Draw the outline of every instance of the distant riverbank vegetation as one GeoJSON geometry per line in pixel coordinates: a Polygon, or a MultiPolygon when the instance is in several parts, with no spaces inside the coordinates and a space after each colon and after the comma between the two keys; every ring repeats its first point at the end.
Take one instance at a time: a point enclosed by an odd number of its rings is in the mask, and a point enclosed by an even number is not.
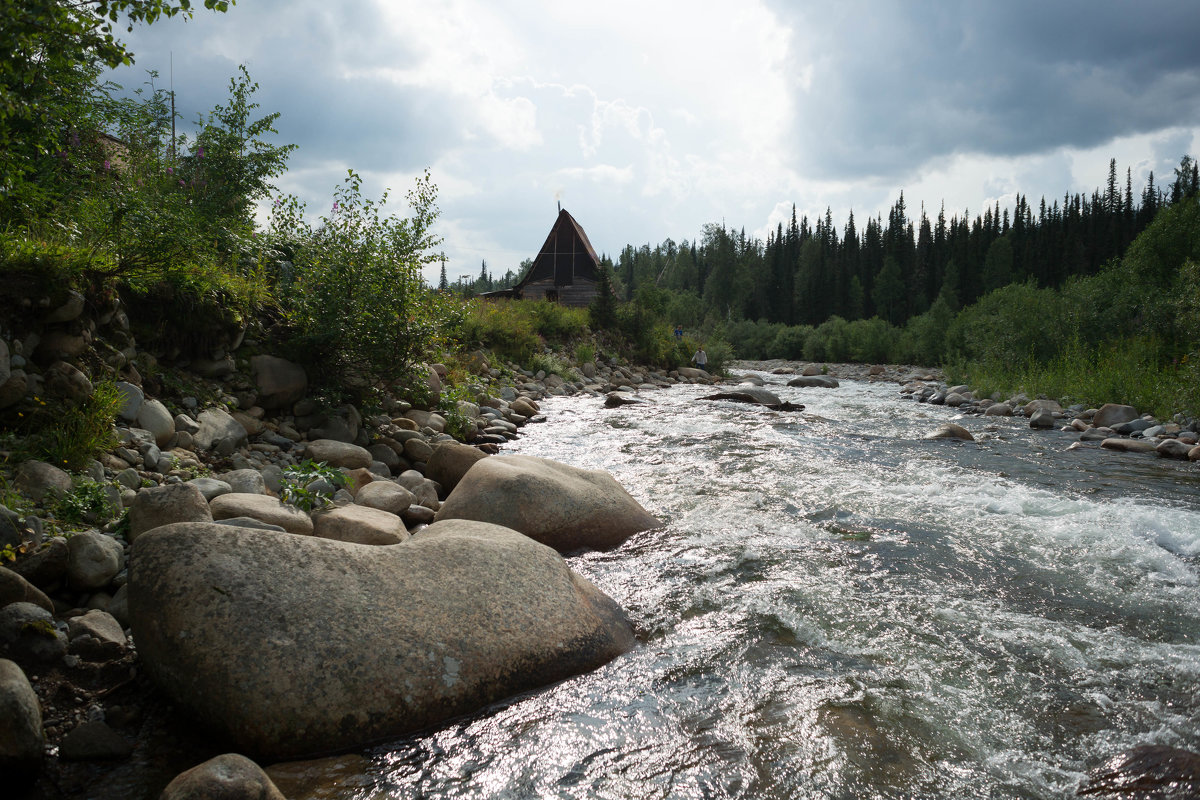
{"type": "MultiPolygon", "coordinates": [[[[989,391],[1040,393],[1081,402],[1128,402],[1148,411],[1200,413],[1200,195],[1196,161],[1186,156],[1162,186],[1151,176],[1138,190],[1113,160],[1103,189],[1034,203],[1018,194],[1014,208],[989,207],[979,214],[920,211],[914,221],[902,193],[885,217],[790,219],[761,240],[717,224],[706,225],[697,240],[624,247],[614,260],[604,257],[602,299],[585,311],[542,303],[482,301],[467,296],[515,284],[525,264],[493,277],[484,263],[478,279],[429,286],[421,276],[441,259],[435,184],[427,174],[407,193],[407,217],[363,195],[352,170],[318,217],[274,188],[294,147],[277,143],[277,114],[258,112],[255,82],[243,67],[231,78],[229,96],[187,134],[176,134],[169,95],[151,79],[134,94],[100,81],[101,70],[130,60],[104,20],[120,12],[144,22],[190,10],[188,4],[130,0],[87,4],[36,0],[0,10],[0,28],[11,56],[0,69],[0,299],[38,284],[50,300],[75,287],[94,297],[117,292],[138,312],[139,338],[156,338],[177,355],[203,349],[211,323],[259,327],[278,349],[308,366],[329,394],[366,395],[381,384],[420,386],[418,365],[432,358],[452,362],[480,345],[515,361],[555,364],[547,347],[568,354],[618,355],[665,368],[684,366],[701,343],[714,370],[732,358],[919,363],[946,366],[955,378],[989,391]]],[[[229,3],[206,0],[207,7],[224,11],[229,3]]]]}

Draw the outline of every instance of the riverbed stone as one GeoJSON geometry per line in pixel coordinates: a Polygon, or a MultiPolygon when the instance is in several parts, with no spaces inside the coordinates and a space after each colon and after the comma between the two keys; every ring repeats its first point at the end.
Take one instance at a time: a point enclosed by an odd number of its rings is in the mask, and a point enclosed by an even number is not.
{"type": "Polygon", "coordinates": [[[955,423],[944,423],[924,437],[926,440],[947,439],[954,439],[966,441],[975,441],[974,436],[967,430],[961,426],[955,423]]]}
{"type": "Polygon", "coordinates": [[[253,493],[231,493],[216,497],[209,504],[213,520],[229,519],[246,516],[283,528],[290,533],[304,535],[311,535],[313,531],[313,524],[308,514],[269,495],[253,493]]]}
{"type": "Polygon", "coordinates": [[[333,467],[343,467],[348,469],[365,468],[371,463],[372,458],[370,453],[367,449],[351,443],[330,439],[317,439],[308,443],[305,449],[305,457],[317,462],[324,462],[333,467]]]}
{"type": "Polygon", "coordinates": [[[488,456],[477,448],[451,441],[437,443],[426,465],[426,476],[440,484],[447,492],[453,491],[464,475],[479,461],[488,456]]]}
{"type": "Polygon", "coordinates": [[[618,545],[636,533],[657,527],[662,523],[649,513],[606,471],[581,469],[546,459],[517,455],[484,459],[474,465],[445,500],[437,514],[437,520],[465,519],[491,522],[509,527],[563,552],[585,549],[605,549],[618,545]]]}
{"type": "Polygon", "coordinates": [[[284,796],[266,773],[253,761],[240,754],[230,753],[212,758],[176,776],[163,791],[157,800],[286,800],[284,796]]]}
{"type": "Polygon", "coordinates": [[[1200,753],[1164,745],[1141,745],[1114,756],[1092,772],[1090,778],[1076,791],[1078,796],[1132,800],[1189,800],[1200,796],[1200,753]]]}
{"type": "Polygon", "coordinates": [[[1155,451],[1160,457],[1186,460],[1191,449],[1189,445],[1176,439],[1167,438],[1156,444],[1155,451]]]}
{"type": "Polygon", "coordinates": [[[486,523],[458,521],[436,524],[398,546],[374,547],[317,538],[241,531],[211,524],[185,523],[157,529],[135,542],[129,584],[131,622],[143,667],[170,699],[247,754],[282,759],[346,749],[425,728],[506,697],[597,667],[635,645],[630,625],[618,605],[577,574],[553,550],[513,531],[486,523]]]}
{"type": "Polygon", "coordinates": [[[307,390],[307,375],[302,366],[282,358],[269,355],[257,355],[250,358],[251,373],[255,381],[258,396],[256,401],[263,409],[271,410],[288,407],[302,398],[307,390]]]}
{"type": "Polygon", "coordinates": [[[1052,429],[1057,425],[1057,420],[1053,412],[1044,408],[1039,408],[1034,410],[1030,417],[1029,428],[1047,430],[1052,429]]]}
{"type": "Polygon", "coordinates": [[[77,402],[82,402],[91,396],[93,392],[93,384],[83,372],[72,364],[65,361],[58,361],[51,365],[43,375],[45,392],[51,396],[62,397],[77,402]]]}
{"type": "Polygon", "coordinates": [[[104,587],[124,568],[125,562],[123,545],[112,536],[92,530],[76,533],[67,540],[68,554],[67,577],[71,586],[80,590],[92,590],[104,587]]]}
{"type": "Polygon", "coordinates": [[[197,479],[186,483],[161,485],[144,489],[138,492],[129,510],[129,529],[128,538],[130,543],[147,531],[162,525],[178,522],[205,522],[213,519],[208,501],[232,490],[227,484],[209,479],[197,479]]]}
{"type": "Polygon", "coordinates": [[[362,487],[355,497],[356,504],[369,508],[378,509],[399,516],[410,506],[415,502],[416,498],[412,492],[392,481],[384,480],[373,482],[362,487]]]}
{"type": "Polygon", "coordinates": [[[16,602],[0,608],[0,657],[9,658],[27,668],[59,661],[67,650],[67,637],[55,626],[52,614],[34,603],[16,602]]]}
{"type": "Polygon", "coordinates": [[[138,426],[151,432],[158,447],[166,447],[176,432],[174,417],[166,407],[159,401],[155,399],[148,399],[143,401],[139,409],[136,421],[138,426]]]}
{"type": "Polygon", "coordinates": [[[1188,455],[1189,460],[1194,462],[1200,460],[1200,445],[1196,445],[1189,450],[1188,455]]]}
{"type": "Polygon", "coordinates": [[[839,382],[831,376],[819,375],[804,375],[793,378],[786,383],[790,387],[813,388],[839,388],[839,382]]]}
{"type": "Polygon", "coordinates": [[[0,607],[16,602],[28,602],[37,605],[50,613],[54,613],[54,606],[45,593],[12,569],[0,568],[0,607]]]}
{"type": "Polygon", "coordinates": [[[266,484],[260,472],[252,468],[243,468],[221,474],[218,478],[230,486],[233,493],[266,494],[266,484]]]}
{"type": "Polygon", "coordinates": [[[1097,427],[1111,427],[1118,424],[1129,422],[1139,418],[1139,414],[1133,406],[1108,403],[1097,410],[1092,420],[1092,424],[1097,427]]]}
{"type": "Polygon", "coordinates": [[[41,547],[27,554],[12,565],[11,569],[19,574],[36,587],[42,588],[51,586],[65,575],[69,557],[69,547],[65,538],[57,536],[47,538],[41,547]]]}
{"type": "Polygon", "coordinates": [[[21,463],[16,472],[14,483],[16,489],[36,502],[40,502],[53,492],[65,495],[74,487],[70,474],[57,466],[39,460],[28,460],[21,463]]]}
{"type": "Polygon", "coordinates": [[[386,511],[361,505],[349,505],[319,512],[313,515],[313,535],[322,538],[367,545],[391,545],[399,543],[408,537],[408,532],[399,515],[386,511]]]}
{"type": "Polygon", "coordinates": [[[124,381],[119,381],[114,384],[123,402],[117,413],[120,418],[129,424],[135,422],[141,406],[144,401],[144,392],[142,388],[134,384],[124,381]]]}
{"type": "Polygon", "coordinates": [[[6,775],[11,773],[24,774],[32,772],[41,764],[45,744],[40,703],[27,677],[21,667],[12,660],[0,657],[0,767],[6,775]]]}
{"type": "Polygon", "coordinates": [[[201,412],[198,417],[199,429],[193,435],[193,440],[197,448],[201,450],[210,450],[216,448],[220,442],[231,442],[234,448],[244,445],[247,441],[247,435],[245,429],[229,413],[222,409],[210,408],[201,412]]]}
{"type": "Polygon", "coordinates": [[[1012,407],[1006,403],[998,402],[988,406],[984,412],[985,416],[989,416],[1010,417],[1014,415],[1012,407]]]}
{"type": "Polygon", "coordinates": [[[1155,452],[1155,443],[1150,441],[1139,439],[1132,439],[1116,437],[1107,437],[1102,440],[1100,446],[1105,449],[1119,452],[1138,453],[1151,453],[1155,452]]]}
{"type": "Polygon", "coordinates": [[[128,758],[133,753],[133,744],[115,731],[100,719],[81,723],[64,736],[59,749],[60,758],[67,761],[116,760],[128,758]]]}

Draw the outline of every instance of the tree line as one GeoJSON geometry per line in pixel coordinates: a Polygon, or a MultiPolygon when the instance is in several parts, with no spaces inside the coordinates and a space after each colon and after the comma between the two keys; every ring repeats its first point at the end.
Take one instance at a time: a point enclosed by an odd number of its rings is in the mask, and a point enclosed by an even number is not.
{"type": "Polygon", "coordinates": [[[1166,190],[1157,185],[1152,172],[1142,190],[1135,192],[1130,168],[1121,182],[1115,158],[1110,161],[1107,184],[1088,195],[1079,193],[1033,205],[1025,195],[1018,195],[1013,210],[996,205],[971,218],[968,212],[947,216],[944,205],[932,219],[923,206],[916,221],[910,218],[903,192],[885,215],[871,216],[861,228],[852,211],[840,232],[829,210],[813,222],[806,215],[797,220],[794,206],[789,224],[780,223],[765,241],[719,224],[706,225],[699,240],[623,247],[613,271],[625,299],[632,299],[638,288],[648,284],[690,296],[691,301],[675,303],[683,324],[697,324],[708,314],[724,320],[744,319],[791,325],[817,325],[834,315],[850,321],[878,317],[897,327],[930,310],[939,297],[955,311],[1012,282],[1031,282],[1038,288],[1060,288],[1068,278],[1096,274],[1105,264],[1120,256],[1163,206],[1195,193],[1200,180],[1195,159],[1185,155],[1166,190]]]}

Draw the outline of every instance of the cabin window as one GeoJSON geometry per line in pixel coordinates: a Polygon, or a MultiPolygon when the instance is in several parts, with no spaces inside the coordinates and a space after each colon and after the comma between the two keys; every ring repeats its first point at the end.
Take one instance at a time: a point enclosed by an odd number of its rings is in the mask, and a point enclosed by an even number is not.
{"type": "Polygon", "coordinates": [[[559,302],[559,294],[557,290],[547,290],[545,297],[547,301],[554,302],[559,302]]]}

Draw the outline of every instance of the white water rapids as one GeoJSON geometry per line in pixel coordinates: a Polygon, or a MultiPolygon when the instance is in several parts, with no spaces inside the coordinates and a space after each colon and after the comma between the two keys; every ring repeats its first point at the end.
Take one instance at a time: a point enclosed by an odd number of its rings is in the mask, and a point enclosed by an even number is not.
{"type": "Polygon", "coordinates": [[[956,410],[901,401],[897,385],[846,381],[837,390],[767,387],[807,409],[787,414],[729,402],[699,402],[702,386],[641,393],[646,403],[607,411],[597,397],[551,398],[542,404],[548,423],[528,426],[509,450],[608,471],[666,524],[611,551],[570,557],[571,565],[626,607],[639,632],[640,647],[604,667],[420,736],[372,750],[362,770],[334,777],[312,797],[401,798],[1055,798],[1071,796],[1090,768],[1140,742],[1200,748],[1200,467],[1148,456],[1066,448],[1078,435],[1031,431],[1024,419],[960,418],[956,410]],[[951,418],[973,431],[979,442],[923,441],[924,434],[951,418]]]}

